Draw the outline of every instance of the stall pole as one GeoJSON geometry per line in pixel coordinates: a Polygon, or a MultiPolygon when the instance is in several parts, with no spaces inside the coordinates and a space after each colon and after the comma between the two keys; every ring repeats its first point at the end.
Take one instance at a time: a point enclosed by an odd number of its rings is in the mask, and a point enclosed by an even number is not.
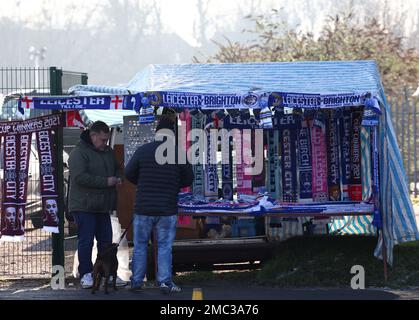
{"type": "MultiPolygon", "coordinates": [[[[55,131],[56,157],[57,179],[58,203],[59,232],[59,233],[52,233],[52,266],[59,265],[64,267],[65,263],[64,262],[64,182],[63,167],[64,169],[63,160],[63,128],[57,128],[55,131]]],[[[50,91],[51,95],[62,95],[62,70],[58,69],[55,67],[50,67],[50,91]]],[[[62,111],[53,111],[53,113],[59,113],[62,111]]]]}

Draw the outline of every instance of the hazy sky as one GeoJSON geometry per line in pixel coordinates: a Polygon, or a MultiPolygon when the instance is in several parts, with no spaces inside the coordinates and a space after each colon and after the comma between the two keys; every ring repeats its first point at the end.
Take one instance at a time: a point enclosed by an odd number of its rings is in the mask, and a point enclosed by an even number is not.
{"type": "MultiPolygon", "coordinates": [[[[301,22],[300,28],[316,32],[320,30],[326,15],[333,13],[338,1],[341,7],[352,3],[355,9],[360,8],[364,2],[357,0],[346,0],[342,2],[337,0],[230,0],[203,0],[209,2],[208,17],[212,22],[216,22],[213,27],[206,30],[208,39],[215,33],[217,26],[227,28],[234,25],[237,19],[237,14],[239,10],[244,14],[250,13],[250,2],[256,3],[255,10],[266,11],[272,8],[284,8],[289,14],[289,19],[298,18],[301,22]],[[315,23],[306,18],[314,14],[317,18],[315,23]]],[[[92,15],[89,23],[94,24],[97,17],[91,12],[95,6],[104,4],[105,0],[0,0],[0,16],[8,16],[25,22],[30,25],[39,18],[43,9],[54,10],[52,24],[59,27],[68,17],[69,7],[74,7],[76,14],[71,18],[76,22],[81,21],[85,15],[92,15]]],[[[198,45],[194,35],[194,24],[197,18],[197,0],[155,0],[160,10],[160,18],[166,31],[175,32],[192,45],[198,45]]],[[[409,30],[418,18],[419,0],[376,0],[378,12],[379,7],[383,8],[386,2],[390,12],[405,11],[405,29],[409,30]]],[[[367,14],[374,17],[374,7],[367,14]]],[[[149,3],[153,0],[139,0],[140,3],[149,3]]]]}
{"type": "MultiPolygon", "coordinates": [[[[96,5],[103,3],[99,0],[0,0],[0,16],[6,16],[26,22],[30,25],[35,21],[40,14],[43,8],[50,9],[54,7],[53,24],[58,27],[68,18],[66,11],[72,6],[76,7],[79,14],[74,17],[74,22],[80,22],[85,14],[92,11],[96,5]]],[[[197,43],[193,35],[193,29],[196,18],[197,12],[196,0],[157,0],[161,13],[160,17],[167,31],[175,32],[192,45],[196,45],[197,43]]],[[[229,14],[233,11],[237,11],[243,1],[229,0],[210,0],[209,15],[211,19],[223,19],[226,24],[230,23],[234,23],[232,15],[229,20],[229,14]]],[[[273,1],[269,0],[262,0],[261,2],[264,7],[270,7],[273,1]]],[[[140,0],[144,3],[150,2],[150,0],[140,0]]]]}

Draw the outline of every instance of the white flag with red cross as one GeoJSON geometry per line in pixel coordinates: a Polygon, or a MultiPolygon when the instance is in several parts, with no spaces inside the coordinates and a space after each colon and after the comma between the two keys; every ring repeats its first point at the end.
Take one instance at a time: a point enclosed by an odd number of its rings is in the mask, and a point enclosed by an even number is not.
{"type": "Polygon", "coordinates": [[[123,109],[123,96],[114,95],[116,96],[111,96],[111,100],[110,107],[111,110],[119,110],[123,109]]]}

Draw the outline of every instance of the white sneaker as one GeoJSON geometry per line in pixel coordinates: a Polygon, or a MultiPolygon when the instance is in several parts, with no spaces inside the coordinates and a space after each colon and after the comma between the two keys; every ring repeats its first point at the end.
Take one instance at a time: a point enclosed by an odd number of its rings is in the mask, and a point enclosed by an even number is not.
{"type": "Polygon", "coordinates": [[[85,274],[84,274],[80,281],[81,287],[85,289],[88,289],[93,287],[93,282],[92,273],[87,273],[85,274]]]}
{"type": "MultiPolygon", "coordinates": [[[[116,281],[116,286],[119,287],[123,287],[127,285],[128,283],[128,281],[126,281],[122,280],[119,276],[117,276],[116,281]]],[[[109,280],[108,285],[112,285],[113,276],[110,276],[109,280]]]]}

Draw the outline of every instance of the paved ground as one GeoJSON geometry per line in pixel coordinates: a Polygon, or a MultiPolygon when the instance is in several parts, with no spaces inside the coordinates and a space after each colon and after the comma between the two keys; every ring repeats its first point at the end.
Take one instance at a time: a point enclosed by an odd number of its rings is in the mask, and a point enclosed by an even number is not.
{"type": "MultiPolygon", "coordinates": [[[[419,300],[419,288],[407,290],[374,289],[358,290],[354,290],[347,288],[322,288],[290,289],[256,286],[247,286],[243,284],[231,283],[227,281],[217,281],[199,284],[204,300],[401,300],[419,300]]],[[[191,300],[195,286],[187,285],[183,287],[182,293],[169,295],[163,294],[157,289],[151,288],[138,292],[132,292],[126,288],[121,288],[115,293],[112,289],[107,296],[102,290],[93,295],[89,289],[80,289],[78,285],[71,284],[67,284],[65,290],[51,290],[49,284],[39,282],[25,285],[14,285],[4,286],[0,291],[0,299],[9,300],[191,300]]]]}

